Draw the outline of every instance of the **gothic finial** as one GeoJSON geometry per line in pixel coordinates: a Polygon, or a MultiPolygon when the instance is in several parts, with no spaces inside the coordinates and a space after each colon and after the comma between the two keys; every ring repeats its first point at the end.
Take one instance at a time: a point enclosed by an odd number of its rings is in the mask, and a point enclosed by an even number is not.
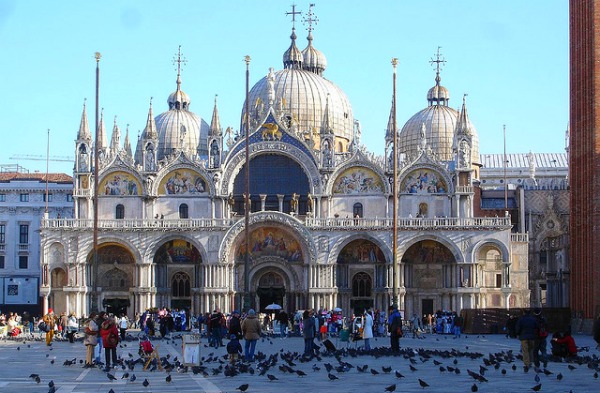
{"type": "Polygon", "coordinates": [[[173,65],[177,64],[177,88],[178,92],[180,90],[181,80],[181,73],[182,65],[186,65],[188,63],[187,62],[186,58],[182,55],[181,50],[181,45],[179,45],[177,54],[173,59],[173,65]]]}
{"type": "Polygon", "coordinates": [[[318,24],[319,20],[315,15],[313,11],[314,3],[309,4],[309,10],[306,16],[302,18],[302,22],[308,25],[307,30],[309,33],[309,37],[310,37],[313,30],[314,30],[314,26],[318,24]]]}

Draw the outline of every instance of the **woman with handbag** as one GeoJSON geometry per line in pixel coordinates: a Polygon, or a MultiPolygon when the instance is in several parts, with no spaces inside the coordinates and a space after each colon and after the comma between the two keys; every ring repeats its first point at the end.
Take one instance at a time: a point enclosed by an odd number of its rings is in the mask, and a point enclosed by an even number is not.
{"type": "Polygon", "coordinates": [[[116,348],[118,344],[119,340],[119,331],[117,327],[116,321],[114,316],[109,316],[101,325],[100,330],[100,334],[102,338],[103,346],[105,350],[105,361],[106,369],[110,369],[111,365],[111,358],[112,360],[112,365],[116,368],[117,361],[117,357],[116,348]]]}
{"type": "Polygon", "coordinates": [[[98,342],[97,338],[98,332],[98,326],[95,321],[97,314],[93,312],[90,315],[85,327],[85,333],[84,344],[86,347],[86,360],[84,368],[89,368],[93,367],[93,361],[94,349],[98,342]]]}
{"type": "Polygon", "coordinates": [[[390,334],[391,344],[391,349],[393,353],[398,353],[400,349],[399,344],[399,339],[403,336],[402,329],[402,318],[400,313],[398,310],[398,306],[394,304],[391,308],[392,311],[389,317],[388,322],[388,329],[390,334]]]}

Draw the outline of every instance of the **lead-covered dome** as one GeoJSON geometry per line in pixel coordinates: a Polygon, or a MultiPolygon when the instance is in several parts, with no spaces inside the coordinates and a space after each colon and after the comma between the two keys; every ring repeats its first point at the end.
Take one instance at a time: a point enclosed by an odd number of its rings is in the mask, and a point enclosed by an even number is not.
{"type": "Polygon", "coordinates": [[[169,95],[168,102],[169,106],[169,110],[158,115],[155,120],[158,136],[158,140],[157,159],[160,160],[171,154],[181,151],[184,151],[191,158],[204,157],[208,156],[207,140],[209,127],[207,123],[194,113],[189,110],[191,101],[188,95],[180,89],[181,81],[178,74],[176,91],[169,95]]]}
{"type": "MultiPolygon", "coordinates": [[[[341,138],[348,142],[352,139],[354,120],[351,105],[346,95],[339,87],[316,72],[305,69],[304,56],[297,48],[295,42],[295,33],[291,35],[292,43],[284,55],[284,69],[271,73],[257,82],[249,92],[250,124],[258,124],[263,121],[270,102],[278,113],[291,116],[293,122],[300,133],[319,133],[325,119],[337,138],[341,138]]],[[[315,69],[325,70],[324,56],[320,56],[317,64],[317,58],[310,60],[315,69]]],[[[245,107],[244,103],[241,119],[241,129],[244,129],[245,107]]],[[[308,53],[317,54],[310,50],[304,51],[308,53]]],[[[347,143],[341,144],[346,147],[347,143]]]]}
{"type": "MultiPolygon", "coordinates": [[[[454,160],[453,144],[456,127],[460,112],[448,106],[450,95],[448,89],[440,85],[439,73],[436,77],[436,85],[428,91],[427,98],[429,106],[411,117],[402,128],[399,135],[399,153],[413,158],[419,151],[422,141],[421,135],[423,126],[425,126],[425,133],[426,145],[437,158],[442,161],[449,161],[454,160]]],[[[469,122],[472,141],[471,158],[476,161],[479,155],[478,142],[478,137],[474,126],[469,122]]]]}

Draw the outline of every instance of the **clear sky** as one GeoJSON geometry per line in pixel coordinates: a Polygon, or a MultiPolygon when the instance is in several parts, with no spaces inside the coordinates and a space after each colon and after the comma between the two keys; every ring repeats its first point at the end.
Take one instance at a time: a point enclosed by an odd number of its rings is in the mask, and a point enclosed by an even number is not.
{"type": "MultiPolygon", "coordinates": [[[[167,96],[176,89],[176,69],[172,62],[180,44],[187,63],[182,72],[182,88],[191,98],[191,110],[210,123],[216,93],[222,126],[238,129],[245,93],[245,55],[251,55],[251,86],[268,73],[268,68],[282,69],[282,56],[290,43],[291,17],[286,15],[293,1],[260,0],[199,1],[117,0],[90,1],[0,0],[0,136],[0,164],[19,164],[32,171],[46,169],[45,161],[14,160],[10,157],[26,155],[46,156],[47,129],[50,129],[50,156],[74,157],[75,141],[85,97],[90,125],[93,130],[95,99],[95,51],[102,52],[100,102],[104,112],[109,140],[115,115],[123,136],[128,123],[133,148],[145,124],[151,96],[155,115],[167,110],[167,96]]],[[[329,65],[323,76],[338,85],[348,96],[355,116],[361,123],[364,144],[377,154],[383,154],[385,130],[390,110],[392,91],[392,56],[399,59],[397,80],[399,129],[412,115],[427,106],[426,93],[434,84],[435,70],[430,63],[439,45],[446,62],[441,74],[443,84],[451,93],[450,106],[459,109],[465,92],[470,118],[479,133],[480,153],[503,153],[503,125],[506,125],[507,153],[539,153],[564,152],[569,110],[568,0],[374,0],[316,0],[296,1],[296,9],[305,15],[312,1],[318,22],[314,29],[314,46],[325,54],[329,65]]],[[[72,174],[73,162],[50,162],[50,170],[72,174]]],[[[299,49],[306,47],[306,25],[296,21],[299,49]]]]}

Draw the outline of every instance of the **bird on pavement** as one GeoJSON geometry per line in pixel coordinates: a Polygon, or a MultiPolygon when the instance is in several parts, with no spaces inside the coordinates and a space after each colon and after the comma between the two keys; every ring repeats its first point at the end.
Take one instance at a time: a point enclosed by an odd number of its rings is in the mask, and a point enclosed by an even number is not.
{"type": "Polygon", "coordinates": [[[394,392],[396,389],[396,384],[393,384],[385,388],[385,391],[388,392],[394,392]]]}
{"type": "Polygon", "coordinates": [[[169,383],[172,381],[172,378],[170,374],[165,378],[165,380],[168,384],[169,383]]]}
{"type": "Polygon", "coordinates": [[[557,374],[556,378],[558,379],[556,380],[560,380],[559,381],[563,379],[563,377],[562,373],[558,373],[560,374],[557,374]]]}
{"type": "Polygon", "coordinates": [[[377,370],[373,369],[370,370],[370,371],[372,375],[378,375],[379,373],[377,370]]]}
{"type": "Polygon", "coordinates": [[[134,374],[133,373],[129,379],[130,382],[134,382],[136,379],[136,375],[134,374]]]}
{"type": "Polygon", "coordinates": [[[397,371],[395,371],[395,374],[396,378],[404,378],[405,376],[399,372],[397,371]]]}
{"type": "Polygon", "coordinates": [[[474,383],[471,387],[471,392],[477,392],[478,390],[478,386],[474,383]]]}
{"type": "Polygon", "coordinates": [[[421,379],[418,379],[419,383],[422,388],[429,387],[428,383],[421,379]]]}
{"type": "Polygon", "coordinates": [[[536,392],[540,390],[542,386],[541,382],[540,384],[538,384],[531,388],[531,390],[536,391],[536,392]]]}
{"type": "Polygon", "coordinates": [[[127,372],[123,374],[121,378],[121,379],[125,379],[129,378],[129,372],[128,374],[127,372]]]}
{"type": "Polygon", "coordinates": [[[295,370],[296,374],[300,377],[306,376],[307,374],[301,370],[295,370]]]}
{"type": "Polygon", "coordinates": [[[142,383],[144,387],[148,387],[149,385],[149,381],[146,379],[144,379],[143,383],[142,383]]]}
{"type": "Polygon", "coordinates": [[[328,377],[331,381],[336,380],[340,379],[335,375],[330,373],[329,374],[328,372],[328,377]]]}
{"type": "Polygon", "coordinates": [[[244,392],[249,388],[249,384],[244,384],[240,385],[240,386],[235,389],[237,390],[241,390],[239,391],[244,392]]]}
{"type": "Polygon", "coordinates": [[[268,379],[271,381],[278,380],[278,378],[271,374],[267,374],[268,379]]]}
{"type": "Polygon", "coordinates": [[[111,381],[118,379],[113,375],[114,374],[109,373],[107,373],[107,378],[111,381]]]}

